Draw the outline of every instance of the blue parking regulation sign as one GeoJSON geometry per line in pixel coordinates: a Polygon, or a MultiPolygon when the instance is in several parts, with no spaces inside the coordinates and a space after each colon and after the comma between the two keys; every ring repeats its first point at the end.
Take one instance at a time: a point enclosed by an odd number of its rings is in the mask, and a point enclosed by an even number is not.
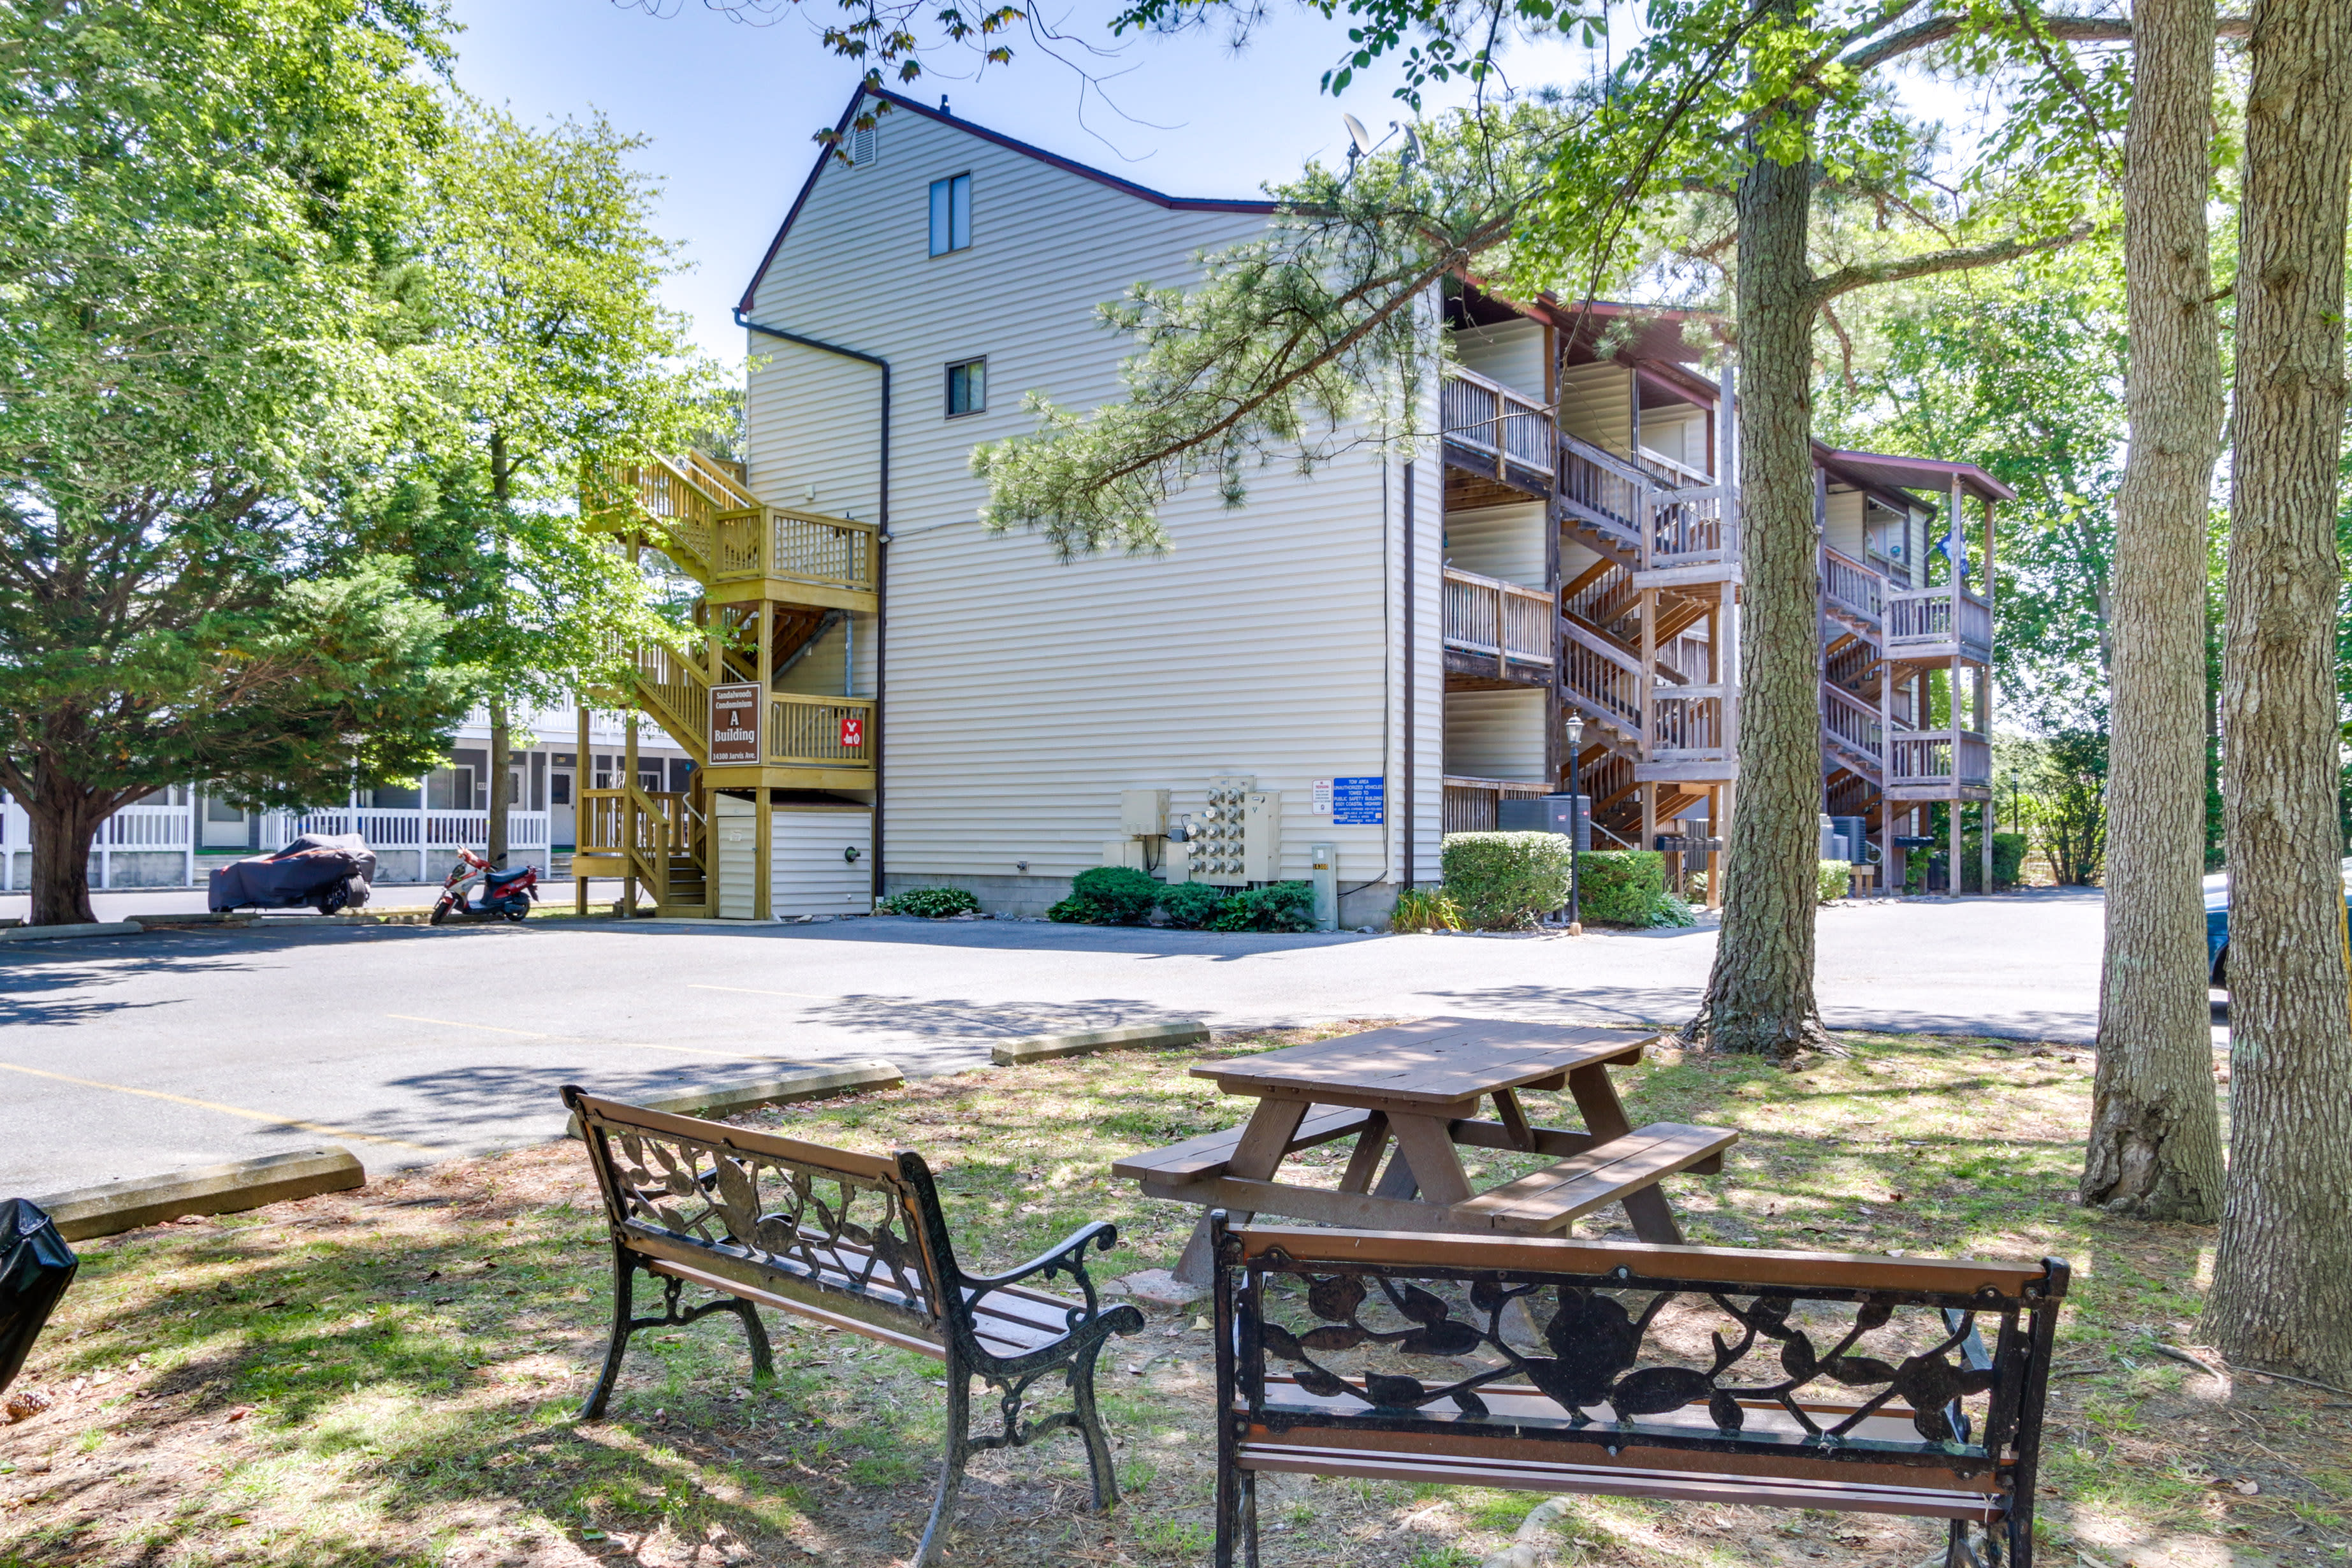
{"type": "Polygon", "coordinates": [[[1337,777],[1332,785],[1332,817],[1335,825],[1381,826],[1384,823],[1384,778],[1381,776],[1337,777]]]}

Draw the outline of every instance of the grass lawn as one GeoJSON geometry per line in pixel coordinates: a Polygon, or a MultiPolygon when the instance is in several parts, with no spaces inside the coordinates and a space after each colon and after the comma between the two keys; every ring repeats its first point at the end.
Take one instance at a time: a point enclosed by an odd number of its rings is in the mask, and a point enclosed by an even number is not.
{"type": "MultiPolygon", "coordinates": [[[[0,1564],[888,1563],[905,1558],[927,1510],[941,1417],[935,1362],[770,1313],[780,1376],[756,1389],[731,1317],[638,1337],[608,1421],[572,1419],[602,1345],[610,1265],[584,1157],[570,1142],[445,1165],[345,1194],[83,1244],[84,1270],[15,1390],[50,1395],[52,1407],[0,1431],[0,1564]]],[[[1668,1182],[1693,1240],[1717,1244],[2069,1258],[2075,1280],[2063,1327],[2041,1501],[2043,1563],[2174,1568],[2345,1563],[2352,1535],[2352,1399],[2250,1375],[2227,1382],[2158,1355],[2157,1342],[2189,1345],[2213,1251],[2210,1230],[2111,1220],[2072,1205],[2090,1063],[2071,1050],[1953,1039],[1850,1036],[1853,1055],[1784,1072],[1757,1061],[1663,1055],[1622,1076],[1633,1117],[1739,1127],[1723,1174],[1668,1182]]],[[[1112,1156],[1234,1122],[1244,1108],[1182,1070],[1194,1060],[1339,1031],[1224,1038],[1205,1051],[1137,1052],[924,1080],[902,1089],[738,1119],[860,1149],[924,1151],[973,1268],[1017,1262],[1087,1219],[1115,1220],[1123,1246],[1097,1264],[1102,1278],[1171,1264],[1197,1211],[1143,1199],[1106,1173],[1112,1156]]],[[[956,1561],[969,1564],[1205,1563],[1212,1483],[1210,1340],[1196,1310],[1154,1310],[1143,1334],[1112,1343],[1101,1381],[1128,1501],[1108,1519],[1083,1514],[1085,1460],[1074,1439],[974,1461],[956,1561]]],[[[1938,1551],[1939,1531],[1922,1521],[1580,1498],[1549,1543],[1555,1563],[1645,1565],[1829,1563],[1915,1568],[1938,1551]]],[[[1282,1477],[1260,1489],[1267,1563],[1475,1568],[1539,1500],[1531,1495],[1282,1477]]],[[[1530,1115],[1572,1127],[1573,1109],[1530,1094],[1530,1115]]],[[[1486,1181],[1511,1173],[1522,1157],[1485,1155],[1486,1181]]],[[[1337,1163],[1344,1143],[1297,1158],[1337,1163]]]]}

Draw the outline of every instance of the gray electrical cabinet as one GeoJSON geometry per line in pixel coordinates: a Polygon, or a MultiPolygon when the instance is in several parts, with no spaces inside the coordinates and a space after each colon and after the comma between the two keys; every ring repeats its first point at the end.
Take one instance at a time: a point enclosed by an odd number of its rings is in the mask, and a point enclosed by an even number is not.
{"type": "Polygon", "coordinates": [[[1843,845],[1842,858],[1853,864],[1860,865],[1872,863],[1873,857],[1868,840],[1867,820],[1861,816],[1841,816],[1832,817],[1836,834],[1843,845]]]}
{"type": "Polygon", "coordinates": [[[1517,832],[1530,831],[1573,835],[1575,848],[1581,853],[1591,849],[1591,796],[1559,794],[1530,798],[1506,798],[1497,804],[1497,827],[1499,831],[1517,832]]]}

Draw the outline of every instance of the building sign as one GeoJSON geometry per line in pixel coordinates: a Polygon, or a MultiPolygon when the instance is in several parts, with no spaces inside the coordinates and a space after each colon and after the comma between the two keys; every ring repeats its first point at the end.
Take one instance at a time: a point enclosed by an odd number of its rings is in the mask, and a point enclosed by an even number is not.
{"type": "Polygon", "coordinates": [[[710,690],[710,716],[709,743],[709,766],[761,765],[761,690],[756,681],[714,686],[710,690]]]}
{"type": "Polygon", "coordinates": [[[863,716],[843,716],[839,722],[839,744],[843,750],[856,750],[862,748],[864,720],[863,716]]]}
{"type": "Polygon", "coordinates": [[[1381,826],[1384,821],[1384,778],[1380,776],[1339,777],[1332,781],[1331,814],[1335,825],[1381,826]]]}

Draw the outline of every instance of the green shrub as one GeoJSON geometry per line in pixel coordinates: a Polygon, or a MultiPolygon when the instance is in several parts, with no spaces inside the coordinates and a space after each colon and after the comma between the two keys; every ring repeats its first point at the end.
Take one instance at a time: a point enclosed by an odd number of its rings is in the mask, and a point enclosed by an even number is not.
{"type": "Polygon", "coordinates": [[[1689,923],[1666,917],[1664,855],[1652,851],[1585,852],[1578,857],[1580,915],[1586,921],[1641,927],[1664,923],[1689,923]]]}
{"type": "Polygon", "coordinates": [[[1849,896],[1852,885],[1852,867],[1850,862],[1840,859],[1822,859],[1817,862],[1817,902],[1825,905],[1849,896]]]}
{"type": "Polygon", "coordinates": [[[980,900],[968,889],[948,887],[908,889],[877,903],[877,912],[934,919],[946,918],[963,913],[978,913],[981,909],[980,900]]]}
{"type": "Polygon", "coordinates": [[[1391,930],[1399,932],[1460,931],[1466,929],[1461,910],[1442,885],[1413,888],[1402,891],[1391,912],[1391,930]]]}
{"type": "Polygon", "coordinates": [[[1171,925],[1183,929],[1199,929],[1208,926],[1223,910],[1229,900],[1223,889],[1206,883],[1187,882],[1167,886],[1159,893],[1158,903],[1171,925]]]}
{"type": "Polygon", "coordinates": [[[1066,922],[1129,925],[1143,923],[1161,893],[1161,885],[1143,872],[1130,868],[1099,867],[1079,873],[1073,880],[1071,896],[1049,908],[1048,919],[1066,922]]]}
{"type": "Polygon", "coordinates": [[[1484,929],[1516,929],[1533,925],[1539,917],[1568,903],[1570,866],[1570,841],[1565,836],[1541,832],[1482,832],[1447,835],[1443,840],[1441,855],[1444,889],[1468,924],[1484,929]]]}
{"type": "Polygon", "coordinates": [[[1234,892],[1208,928],[1218,931],[1306,931],[1315,929],[1313,888],[1307,881],[1276,882],[1260,889],[1234,892]]]}

